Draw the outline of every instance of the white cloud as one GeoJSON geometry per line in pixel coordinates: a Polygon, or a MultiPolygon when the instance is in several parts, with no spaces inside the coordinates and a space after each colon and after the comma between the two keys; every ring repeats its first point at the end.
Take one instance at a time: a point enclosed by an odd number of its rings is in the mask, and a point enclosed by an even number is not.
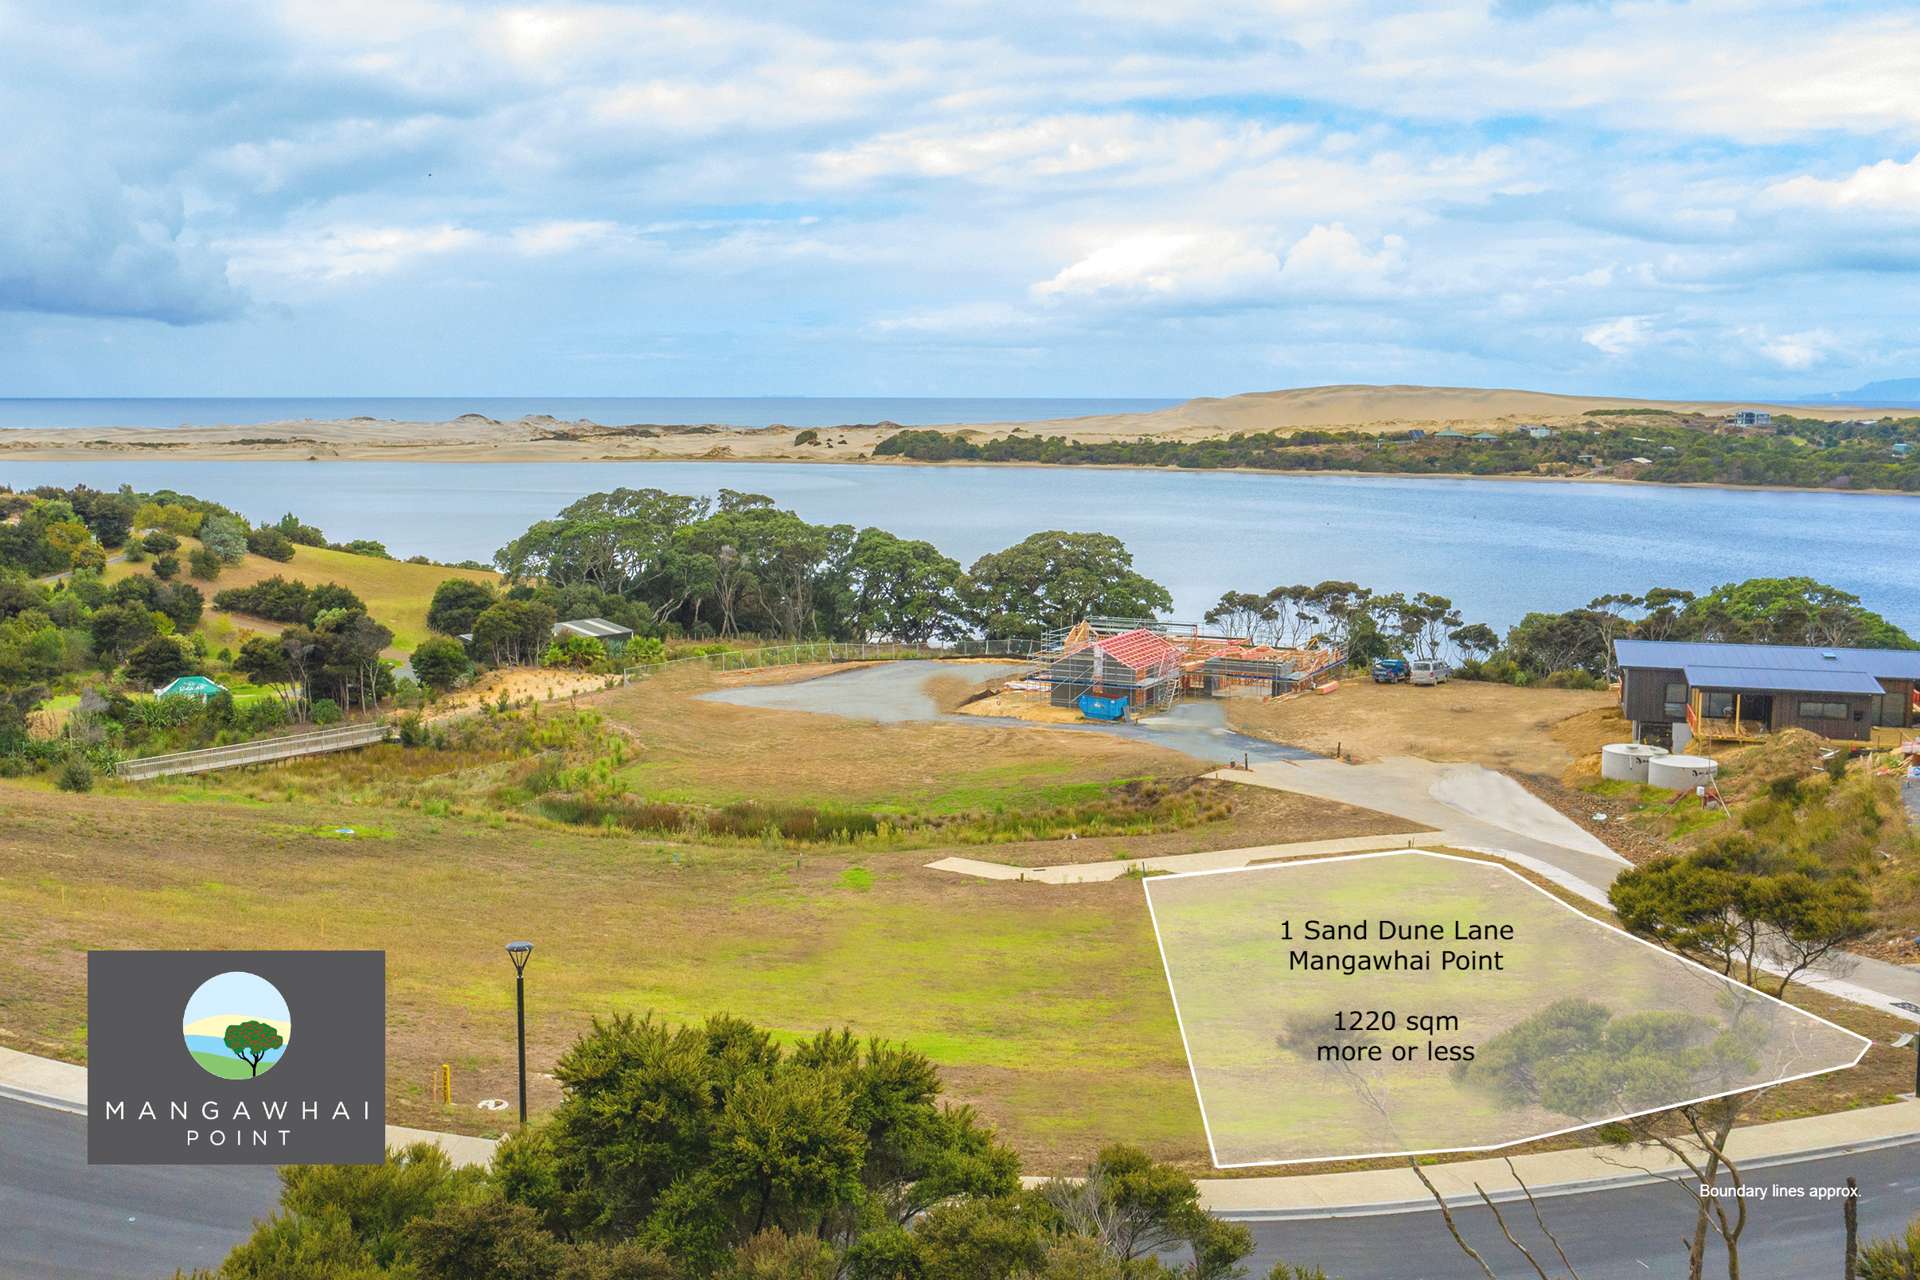
{"type": "Polygon", "coordinates": [[[487,242],[487,236],[472,228],[449,224],[419,227],[335,226],[269,236],[234,239],[223,243],[235,276],[247,282],[268,283],[277,280],[337,283],[398,272],[425,259],[476,249],[487,242]]]}
{"type": "Polygon", "coordinates": [[[1097,247],[1049,279],[1032,285],[1032,295],[1043,300],[1077,297],[1202,298],[1241,293],[1254,281],[1270,281],[1278,275],[1281,262],[1272,250],[1249,242],[1242,233],[1213,230],[1152,230],[1126,235],[1097,247]]]}
{"type": "Polygon", "coordinates": [[[1834,336],[1822,330],[1809,331],[1776,335],[1758,332],[1748,334],[1756,349],[1766,360],[1783,369],[1796,372],[1810,369],[1822,363],[1836,344],[1834,336]]]}
{"type": "Polygon", "coordinates": [[[1624,357],[1645,346],[1652,336],[1647,318],[1639,316],[1622,316],[1590,325],[1581,331],[1581,340],[1609,357],[1624,357]]]}
{"type": "Polygon", "coordinates": [[[1920,153],[1907,162],[1887,159],[1857,169],[1845,179],[1829,180],[1802,175],[1773,184],[1766,191],[1772,198],[1786,204],[1815,206],[1838,210],[1863,209],[1920,215],[1920,153]]]}
{"type": "Polygon", "coordinates": [[[1287,251],[1282,270],[1282,280],[1302,288],[1318,288],[1333,292],[1366,292],[1379,288],[1401,267],[1406,243],[1399,235],[1386,235],[1376,250],[1369,251],[1360,239],[1338,222],[1327,225],[1316,225],[1287,251]]]}

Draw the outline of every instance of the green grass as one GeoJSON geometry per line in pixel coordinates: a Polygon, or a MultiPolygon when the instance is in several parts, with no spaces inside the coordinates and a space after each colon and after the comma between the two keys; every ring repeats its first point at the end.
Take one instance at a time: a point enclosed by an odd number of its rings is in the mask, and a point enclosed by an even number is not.
{"type": "MultiPolygon", "coordinates": [[[[251,555],[228,567],[212,583],[189,579],[211,599],[219,590],[252,584],[276,575],[314,585],[333,581],[348,588],[365,602],[371,615],[395,632],[390,656],[404,656],[427,636],[426,615],[434,589],[445,579],[457,578],[498,583],[498,573],[395,561],[299,545],[291,561],[282,563],[251,555]]],[[[260,622],[226,615],[210,606],[197,629],[214,649],[234,646],[242,629],[260,629],[260,622]]],[[[104,576],[109,582],[151,570],[151,562],[135,565],[122,562],[108,565],[104,576]]]]}
{"type": "Polygon", "coordinates": [[[264,1074],[274,1066],[274,1062],[262,1062],[257,1073],[245,1062],[234,1056],[224,1056],[196,1050],[189,1050],[192,1056],[200,1066],[215,1076],[225,1079],[251,1079],[257,1074],[264,1074]]]}

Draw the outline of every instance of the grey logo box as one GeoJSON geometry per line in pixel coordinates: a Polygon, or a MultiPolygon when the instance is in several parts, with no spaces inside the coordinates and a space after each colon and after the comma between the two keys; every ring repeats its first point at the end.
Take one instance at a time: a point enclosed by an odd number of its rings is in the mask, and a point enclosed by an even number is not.
{"type": "Polygon", "coordinates": [[[94,951],[88,957],[88,1164],[215,1164],[379,1163],[385,1155],[385,1056],[384,951],[94,951]],[[189,998],[209,979],[232,970],[250,973],[273,985],[285,1002],[291,1029],[277,1062],[254,1078],[219,1079],[195,1061],[182,1031],[189,998]]]}

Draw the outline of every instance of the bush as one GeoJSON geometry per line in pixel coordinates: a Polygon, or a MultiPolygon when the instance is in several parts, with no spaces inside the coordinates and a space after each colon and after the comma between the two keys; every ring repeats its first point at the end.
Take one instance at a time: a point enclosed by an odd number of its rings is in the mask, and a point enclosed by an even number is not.
{"type": "Polygon", "coordinates": [[[180,539],[172,534],[160,529],[155,529],[146,534],[141,544],[146,552],[158,555],[176,551],[180,545],[180,539]]]}
{"type": "Polygon", "coordinates": [[[471,669],[472,664],[464,647],[456,640],[446,637],[429,637],[415,649],[411,657],[411,665],[417,679],[427,688],[437,693],[442,693],[454,687],[471,669]]]}
{"type": "Polygon", "coordinates": [[[608,657],[603,643],[598,638],[567,634],[557,638],[548,647],[543,657],[543,665],[556,668],[569,668],[583,670],[605,670],[608,657]]]}
{"type": "Polygon", "coordinates": [[[337,702],[328,698],[321,698],[313,701],[311,705],[311,720],[318,725],[327,725],[339,722],[342,718],[342,711],[337,702]]]}
{"type": "Polygon", "coordinates": [[[203,547],[190,552],[189,565],[192,576],[203,581],[212,581],[218,577],[223,567],[222,558],[203,547]]]}
{"type": "Polygon", "coordinates": [[[83,793],[91,791],[94,781],[94,774],[91,766],[83,756],[71,755],[63,762],[56,776],[56,785],[61,791],[83,793]]]}
{"type": "Polygon", "coordinates": [[[294,557],[294,544],[285,534],[270,526],[264,526],[250,530],[247,536],[247,547],[249,552],[277,562],[288,562],[294,557]]]}
{"type": "Polygon", "coordinates": [[[153,563],[153,575],[163,581],[170,580],[177,576],[180,569],[180,563],[177,557],[171,554],[162,554],[153,563]]]}
{"type": "Polygon", "coordinates": [[[1577,690],[1604,690],[1609,686],[1603,678],[1581,669],[1569,669],[1550,672],[1540,683],[1549,688],[1577,690]]]}

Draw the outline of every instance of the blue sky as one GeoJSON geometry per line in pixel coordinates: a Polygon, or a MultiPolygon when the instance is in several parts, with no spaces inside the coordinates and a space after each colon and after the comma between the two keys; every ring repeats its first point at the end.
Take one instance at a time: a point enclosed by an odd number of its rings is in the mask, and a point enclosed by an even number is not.
{"type": "Polygon", "coordinates": [[[1337,382],[1416,382],[1661,395],[1788,395],[1920,374],[1920,13],[1911,5],[1766,0],[1484,0],[1472,4],[1357,0],[1095,0],[1040,7],[953,0],[917,4],[455,5],[426,0],[331,0],[89,5],[0,0],[0,183],[0,395],[763,394],[1186,396],[1337,382]]]}

